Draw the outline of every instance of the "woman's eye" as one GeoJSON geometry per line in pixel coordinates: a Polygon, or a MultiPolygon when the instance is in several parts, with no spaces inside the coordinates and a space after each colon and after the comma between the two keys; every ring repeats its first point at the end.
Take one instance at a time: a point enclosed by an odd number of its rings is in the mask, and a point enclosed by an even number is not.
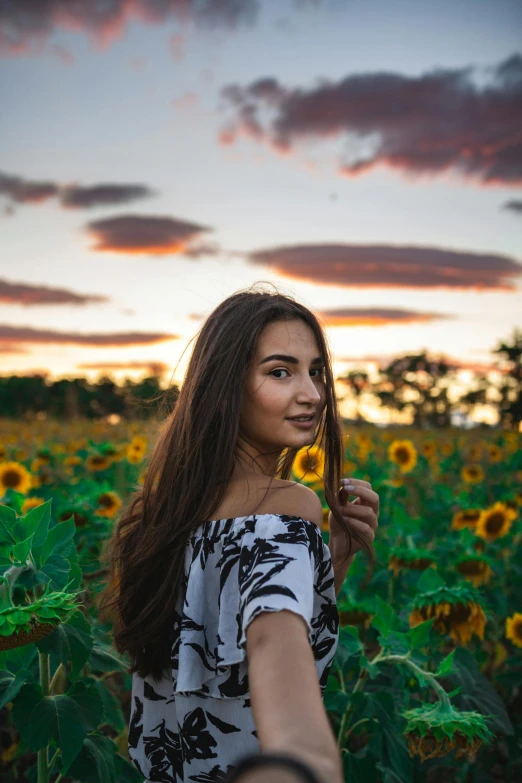
{"type": "MultiPolygon", "coordinates": [[[[313,377],[317,378],[322,378],[324,375],[324,370],[319,368],[315,368],[310,372],[314,372],[319,373],[313,377]]],[[[272,370],[269,374],[273,375],[275,373],[287,372],[289,371],[283,368],[272,370]]]]}

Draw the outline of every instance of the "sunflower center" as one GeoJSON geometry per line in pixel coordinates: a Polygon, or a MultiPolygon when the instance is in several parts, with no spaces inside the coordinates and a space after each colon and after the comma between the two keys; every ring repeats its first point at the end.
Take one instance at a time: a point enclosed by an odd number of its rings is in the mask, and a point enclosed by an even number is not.
{"type": "Polygon", "coordinates": [[[14,487],[18,486],[21,480],[21,474],[14,470],[7,470],[3,475],[2,481],[5,487],[14,487]]]}
{"type": "Polygon", "coordinates": [[[485,564],[484,561],[476,560],[469,560],[461,562],[457,565],[457,569],[461,574],[466,575],[478,575],[482,574],[485,568],[485,564]]]}
{"type": "Polygon", "coordinates": [[[502,528],[505,522],[505,518],[503,514],[497,512],[490,515],[487,521],[486,526],[487,531],[491,534],[495,534],[499,532],[502,528]]]}

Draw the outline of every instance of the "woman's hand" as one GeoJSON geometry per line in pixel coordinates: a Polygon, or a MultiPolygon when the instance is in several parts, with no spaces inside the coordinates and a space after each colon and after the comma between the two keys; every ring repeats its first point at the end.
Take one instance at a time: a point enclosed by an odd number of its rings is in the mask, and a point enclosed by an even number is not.
{"type": "MultiPolygon", "coordinates": [[[[378,494],[371,489],[371,483],[359,479],[350,478],[342,480],[343,484],[339,491],[339,498],[341,505],[341,515],[345,521],[372,544],[378,524],[379,508],[380,501],[378,494]],[[351,494],[357,496],[353,501],[349,502],[347,497],[351,494]]],[[[344,560],[348,552],[345,534],[330,510],[328,518],[330,535],[328,546],[331,552],[335,554],[335,559],[344,560]]],[[[353,538],[350,556],[354,556],[363,546],[353,538]]]]}

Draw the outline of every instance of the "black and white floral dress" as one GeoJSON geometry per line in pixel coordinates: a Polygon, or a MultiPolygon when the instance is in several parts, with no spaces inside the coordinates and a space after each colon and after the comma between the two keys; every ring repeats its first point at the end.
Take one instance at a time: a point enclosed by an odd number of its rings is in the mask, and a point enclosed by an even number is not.
{"type": "Polygon", "coordinates": [[[314,655],[321,692],[323,696],[330,667],[337,647],[339,621],[334,586],[334,575],[330,552],[316,523],[296,516],[267,513],[205,522],[191,536],[186,549],[184,589],[180,593],[173,624],[171,675],[157,683],[150,677],[143,679],[133,673],[132,702],[128,740],[129,758],[147,781],[210,783],[221,780],[245,753],[260,751],[251,708],[246,650],[246,630],[250,622],[263,611],[291,610],[305,618],[314,655]]]}

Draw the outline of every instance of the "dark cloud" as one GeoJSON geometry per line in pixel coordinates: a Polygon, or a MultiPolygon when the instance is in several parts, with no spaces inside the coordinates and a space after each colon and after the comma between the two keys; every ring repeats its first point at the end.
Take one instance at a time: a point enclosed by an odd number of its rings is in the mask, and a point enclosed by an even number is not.
{"type": "Polygon", "coordinates": [[[0,342],[13,345],[38,343],[51,345],[60,344],[68,344],[80,346],[115,347],[125,347],[155,344],[180,339],[180,335],[157,332],[147,333],[134,332],[116,333],[105,333],[99,334],[95,333],[61,332],[54,330],[41,329],[23,326],[12,326],[5,324],[0,324],[0,342]]]}
{"type": "Polygon", "coordinates": [[[511,200],[503,204],[503,209],[509,210],[517,213],[522,214],[522,200],[511,200]]]}
{"type": "Polygon", "coordinates": [[[73,208],[86,208],[104,205],[126,204],[132,201],[156,195],[156,192],[151,189],[147,186],[140,184],[101,184],[89,187],[83,187],[75,185],[63,187],[61,194],[61,202],[64,207],[73,208]]]}
{"type": "Polygon", "coordinates": [[[0,172],[0,193],[8,197],[11,201],[19,203],[40,203],[48,199],[57,195],[59,191],[59,187],[56,183],[49,181],[42,181],[30,180],[0,172]]]}
{"type": "Polygon", "coordinates": [[[58,197],[62,205],[67,208],[86,208],[109,205],[125,204],[138,199],[156,195],[156,191],[143,184],[129,184],[103,183],[91,186],[82,186],[76,183],[65,185],[56,182],[32,180],[0,172],[0,193],[7,197],[11,202],[24,203],[41,203],[52,197],[58,197]]]}
{"type": "Polygon", "coordinates": [[[251,24],[255,19],[260,7],[260,0],[105,0],[101,2],[74,2],[67,0],[2,0],[0,4],[0,54],[16,55],[38,50],[42,42],[56,28],[87,32],[98,46],[106,46],[123,35],[129,22],[144,22],[150,24],[162,24],[172,19],[182,24],[193,23],[203,27],[235,27],[240,24],[251,24]]]}
{"type": "Polygon", "coordinates": [[[231,84],[222,88],[222,95],[232,112],[232,119],[220,133],[222,144],[233,144],[239,135],[246,135],[285,153],[294,152],[298,142],[339,137],[344,144],[345,154],[339,157],[339,174],[353,178],[381,165],[409,174],[446,174],[450,169],[488,185],[501,184],[522,185],[522,55],[515,54],[489,70],[491,80],[484,86],[477,86],[472,80],[474,68],[436,69],[418,76],[407,76],[385,71],[350,75],[337,81],[323,79],[315,86],[291,88],[280,84],[276,78],[266,77],[245,86],[231,84]]]}
{"type": "Polygon", "coordinates": [[[129,214],[91,222],[87,225],[87,229],[94,238],[96,243],[91,248],[98,251],[160,255],[173,254],[184,254],[188,251],[193,240],[199,239],[201,234],[213,229],[198,224],[170,217],[133,215],[129,214]]]}
{"type": "Polygon", "coordinates": [[[334,244],[309,244],[269,248],[251,252],[247,257],[252,264],[267,266],[282,276],[316,284],[334,285],[349,288],[435,288],[515,292],[516,287],[511,278],[522,277],[522,265],[510,257],[494,254],[458,251],[422,246],[364,245],[334,244]]]}
{"type": "Polygon", "coordinates": [[[44,285],[33,285],[22,283],[13,283],[6,280],[0,279],[0,304],[18,304],[24,306],[49,305],[69,305],[82,306],[94,303],[102,303],[110,301],[109,297],[98,295],[77,294],[66,289],[54,288],[44,285]]]}
{"type": "Polygon", "coordinates": [[[314,311],[330,326],[379,326],[410,324],[446,320],[456,317],[436,312],[423,312],[399,308],[371,307],[362,308],[350,307],[345,307],[318,311],[314,311]]]}

